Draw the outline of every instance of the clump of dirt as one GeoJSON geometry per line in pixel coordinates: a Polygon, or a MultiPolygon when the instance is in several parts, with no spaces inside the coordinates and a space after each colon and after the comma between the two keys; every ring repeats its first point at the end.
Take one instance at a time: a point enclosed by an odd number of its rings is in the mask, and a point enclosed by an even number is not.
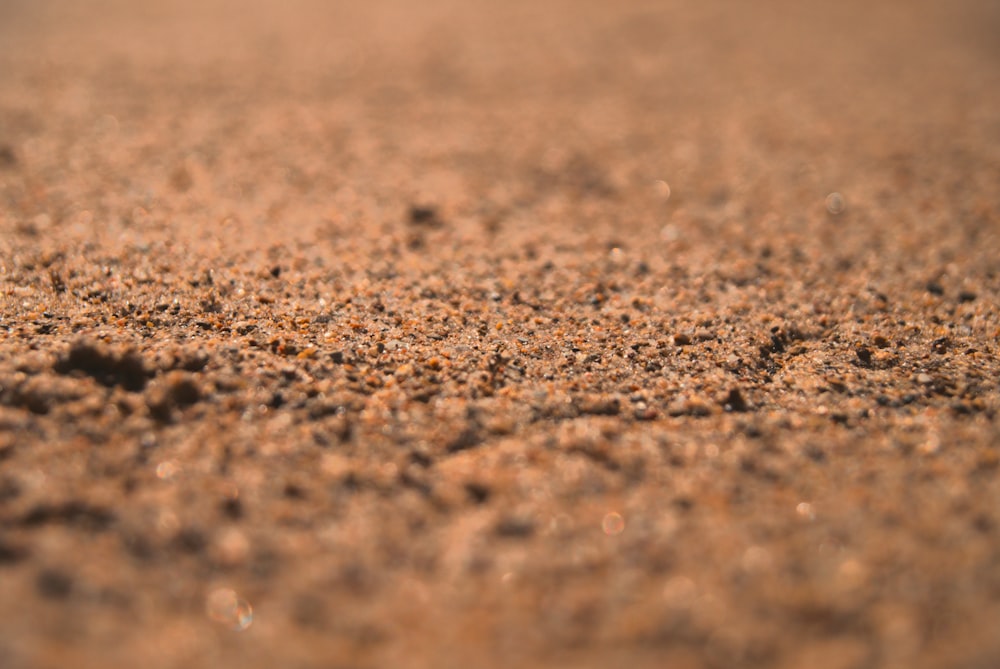
{"type": "Polygon", "coordinates": [[[151,375],[139,353],[134,350],[113,351],[104,344],[84,340],[80,340],[73,343],[66,354],[57,361],[53,368],[57,373],[67,375],[76,373],[92,377],[101,384],[108,387],[119,386],[131,392],[138,392],[142,391],[151,375]]]}

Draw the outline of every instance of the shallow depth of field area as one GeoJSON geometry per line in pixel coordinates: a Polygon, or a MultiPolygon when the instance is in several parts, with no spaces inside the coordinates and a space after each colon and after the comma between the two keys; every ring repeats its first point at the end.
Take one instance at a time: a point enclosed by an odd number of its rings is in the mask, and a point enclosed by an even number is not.
{"type": "Polygon", "coordinates": [[[424,2],[9,0],[0,3],[0,667],[371,667],[988,668],[1000,666],[1000,306],[1000,13],[991,2],[597,2],[424,2]]]}

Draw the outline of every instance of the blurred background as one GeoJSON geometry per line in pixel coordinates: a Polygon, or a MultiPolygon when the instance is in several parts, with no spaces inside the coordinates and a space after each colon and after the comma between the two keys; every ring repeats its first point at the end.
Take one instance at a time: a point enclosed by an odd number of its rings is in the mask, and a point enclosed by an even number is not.
{"type": "Polygon", "coordinates": [[[367,226],[402,216],[414,202],[434,205],[465,231],[517,225],[586,231],[635,225],[639,234],[716,234],[778,225],[793,231],[843,213],[863,229],[882,217],[909,217],[932,232],[943,230],[941,202],[950,200],[949,218],[990,218],[997,207],[982,194],[995,189],[999,160],[1000,4],[986,0],[891,2],[685,2],[673,1],[421,2],[119,1],[6,0],[0,4],[0,142],[46,189],[6,179],[9,215],[44,223],[79,218],[81,210],[108,222],[148,215],[162,222],[181,212],[211,227],[224,220],[298,223],[270,228],[279,235],[298,234],[311,221],[348,217],[367,226]]]}

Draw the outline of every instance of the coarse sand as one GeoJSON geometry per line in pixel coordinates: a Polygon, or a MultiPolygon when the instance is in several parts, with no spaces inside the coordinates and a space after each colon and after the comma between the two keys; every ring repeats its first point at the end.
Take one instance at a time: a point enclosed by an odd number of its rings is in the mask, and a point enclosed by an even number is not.
{"type": "Polygon", "coordinates": [[[992,669],[1000,666],[1000,8],[990,0],[791,1],[385,0],[353,3],[315,0],[0,0],[0,668],[138,668],[563,667],[992,669]]]}

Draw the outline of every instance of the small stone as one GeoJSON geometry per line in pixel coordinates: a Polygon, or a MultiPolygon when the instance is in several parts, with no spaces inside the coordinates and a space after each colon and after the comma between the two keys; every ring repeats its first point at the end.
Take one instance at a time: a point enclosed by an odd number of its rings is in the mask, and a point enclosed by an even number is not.
{"type": "Polygon", "coordinates": [[[492,492],[489,487],[483,484],[476,482],[469,482],[465,484],[465,490],[470,500],[477,504],[482,504],[488,501],[492,492]]]}
{"type": "Polygon", "coordinates": [[[181,409],[194,404],[201,400],[203,395],[201,387],[192,373],[176,370],[169,373],[161,380],[150,388],[146,397],[146,402],[152,416],[157,419],[164,421],[169,420],[174,409],[181,409]]]}
{"type": "Polygon", "coordinates": [[[722,403],[725,411],[730,412],[744,412],[749,410],[749,406],[742,395],[739,389],[734,388],[727,394],[722,403]]]}
{"type": "Polygon", "coordinates": [[[243,504],[238,497],[226,497],[220,504],[220,510],[223,515],[228,518],[235,521],[241,519],[244,514],[243,504]]]}
{"type": "Polygon", "coordinates": [[[950,340],[946,337],[943,337],[936,339],[932,342],[931,347],[932,352],[939,354],[943,354],[947,352],[950,346],[950,340]]]}
{"type": "Polygon", "coordinates": [[[916,378],[917,382],[922,385],[928,385],[933,383],[933,377],[928,374],[924,373],[919,373],[916,378]]]}
{"type": "Polygon", "coordinates": [[[408,216],[410,224],[418,226],[433,227],[441,226],[441,222],[437,208],[433,206],[423,205],[411,205],[408,216]]]}
{"type": "Polygon", "coordinates": [[[858,346],[855,351],[857,357],[860,363],[864,366],[870,366],[872,363],[872,353],[870,349],[863,346],[858,346]]]}

